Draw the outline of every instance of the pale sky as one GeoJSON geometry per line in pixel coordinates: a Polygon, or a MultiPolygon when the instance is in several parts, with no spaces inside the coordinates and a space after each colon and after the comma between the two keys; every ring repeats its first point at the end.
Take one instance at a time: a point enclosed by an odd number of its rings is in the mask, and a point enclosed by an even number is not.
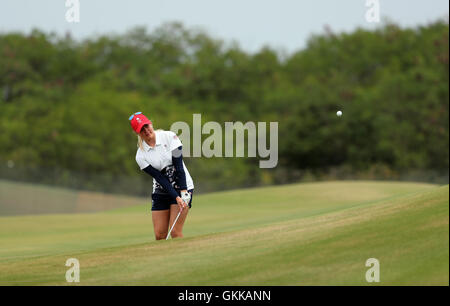
{"type": "MultiPolygon", "coordinates": [[[[68,23],[65,18],[66,11],[65,0],[0,0],[0,32],[20,31],[27,33],[34,27],[47,32],[52,31],[63,34],[69,30],[74,38],[81,39],[107,33],[121,34],[135,26],[146,26],[150,31],[165,22],[180,21],[188,28],[200,28],[205,30],[213,37],[230,42],[235,39],[244,50],[255,52],[265,45],[291,52],[303,48],[310,34],[321,34],[327,24],[334,32],[351,31],[359,26],[371,29],[381,24],[368,23],[365,18],[367,0],[317,0],[313,1],[289,0],[131,0],[124,1],[116,0],[80,0],[80,23],[68,23]]],[[[449,5],[447,0],[379,0],[381,19],[387,18],[403,26],[414,26],[427,23],[442,17],[448,20],[449,5]]]]}

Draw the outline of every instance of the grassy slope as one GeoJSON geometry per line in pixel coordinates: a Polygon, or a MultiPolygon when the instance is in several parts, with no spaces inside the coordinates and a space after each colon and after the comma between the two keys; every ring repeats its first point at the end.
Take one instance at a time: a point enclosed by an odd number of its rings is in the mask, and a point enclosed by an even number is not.
{"type": "Polygon", "coordinates": [[[102,211],[119,207],[130,206],[135,206],[142,202],[142,198],[85,191],[79,191],[63,188],[19,182],[0,180],[0,216],[17,215],[28,215],[58,213],[78,213],[102,211]]]}
{"type": "Polygon", "coordinates": [[[65,260],[70,257],[79,258],[81,265],[81,284],[211,285],[330,285],[365,284],[365,260],[372,257],[379,259],[381,270],[381,284],[448,284],[449,254],[449,188],[423,184],[357,182],[331,182],[324,183],[293,185],[217,193],[194,197],[194,208],[191,212],[185,230],[186,238],[172,241],[153,241],[151,219],[147,206],[139,206],[102,213],[88,214],[0,218],[0,284],[65,284],[65,260]]]}

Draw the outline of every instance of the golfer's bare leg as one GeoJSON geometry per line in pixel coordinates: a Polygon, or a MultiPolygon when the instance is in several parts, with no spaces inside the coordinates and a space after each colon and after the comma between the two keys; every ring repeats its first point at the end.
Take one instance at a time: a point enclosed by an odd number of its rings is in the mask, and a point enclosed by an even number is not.
{"type": "MultiPolygon", "coordinates": [[[[185,207],[187,208],[184,208],[173,229],[171,233],[171,237],[174,238],[179,238],[183,237],[183,236],[182,232],[184,223],[188,214],[189,208],[190,207],[185,207]]],[[[169,221],[170,227],[171,227],[177,216],[179,212],[179,206],[177,205],[170,205],[170,223],[169,221]]]]}
{"type": "Polygon", "coordinates": [[[168,233],[169,220],[170,212],[169,210],[160,210],[156,211],[152,211],[152,218],[154,229],[155,236],[156,240],[166,239],[166,237],[168,233]]]}

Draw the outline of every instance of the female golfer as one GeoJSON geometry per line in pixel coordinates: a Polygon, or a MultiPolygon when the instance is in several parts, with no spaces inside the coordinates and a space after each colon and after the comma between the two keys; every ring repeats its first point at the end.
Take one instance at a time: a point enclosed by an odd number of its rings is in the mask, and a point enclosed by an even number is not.
{"type": "Polygon", "coordinates": [[[138,147],[136,155],[136,161],[140,168],[153,177],[152,210],[152,218],[156,240],[165,239],[175,220],[176,223],[171,232],[171,238],[183,237],[182,231],[189,209],[192,203],[192,195],[194,187],[192,179],[182,159],[182,143],[174,132],[161,130],[154,130],[151,121],[145,116],[141,112],[137,112],[129,117],[131,126],[138,136],[138,147]],[[182,214],[176,219],[180,210],[182,214]]]}

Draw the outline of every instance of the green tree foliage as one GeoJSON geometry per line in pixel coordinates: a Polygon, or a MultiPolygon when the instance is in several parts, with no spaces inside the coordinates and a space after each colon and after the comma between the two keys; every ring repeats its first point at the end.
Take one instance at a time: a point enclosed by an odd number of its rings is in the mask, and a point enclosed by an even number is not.
{"type": "MultiPolygon", "coordinates": [[[[136,28],[123,35],[94,37],[80,42],[35,30],[29,34],[13,33],[0,33],[0,162],[13,161],[16,168],[14,178],[111,191],[145,193],[149,180],[140,173],[135,162],[136,138],[129,127],[128,116],[135,111],[142,111],[152,119],[156,127],[166,129],[176,120],[192,124],[192,113],[201,113],[204,121],[279,121],[279,169],[261,172],[256,158],[211,159],[193,158],[187,160],[195,180],[208,190],[286,181],[287,174],[297,171],[327,171],[336,167],[343,167],[351,172],[368,170],[375,165],[382,165],[392,172],[431,170],[448,174],[449,161],[448,22],[438,21],[429,25],[411,29],[403,29],[393,24],[387,24],[375,31],[359,29],[351,33],[334,34],[330,32],[311,37],[306,48],[290,55],[283,55],[267,46],[252,55],[234,43],[226,43],[200,31],[188,30],[178,23],[166,24],[150,33],[144,28],[136,28]],[[344,114],[340,119],[334,114],[341,109],[344,114]],[[129,182],[118,187],[120,179],[129,182]]],[[[0,171],[2,177],[11,178],[11,170],[0,171]]]]}

